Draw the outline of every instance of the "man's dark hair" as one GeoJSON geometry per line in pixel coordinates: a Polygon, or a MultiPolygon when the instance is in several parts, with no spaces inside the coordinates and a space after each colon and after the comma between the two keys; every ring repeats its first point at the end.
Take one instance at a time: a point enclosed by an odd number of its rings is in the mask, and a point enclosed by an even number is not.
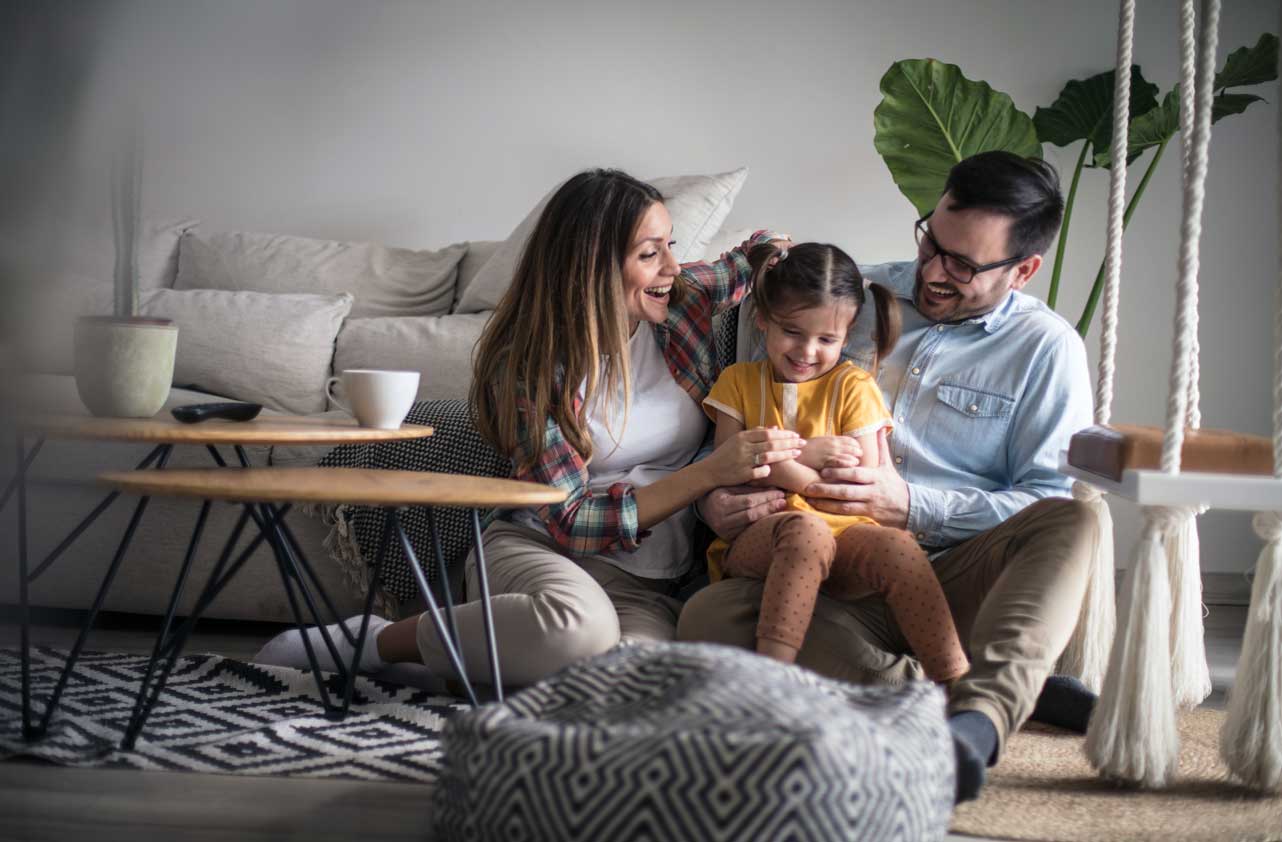
{"type": "Polygon", "coordinates": [[[1052,165],[1041,159],[1027,158],[1005,151],[990,151],[971,156],[954,165],[949,174],[945,189],[951,200],[950,210],[980,209],[1010,217],[1012,221],[1008,245],[1012,256],[1026,257],[1045,253],[1060,227],[1064,206],[1058,174],[1052,165]]]}

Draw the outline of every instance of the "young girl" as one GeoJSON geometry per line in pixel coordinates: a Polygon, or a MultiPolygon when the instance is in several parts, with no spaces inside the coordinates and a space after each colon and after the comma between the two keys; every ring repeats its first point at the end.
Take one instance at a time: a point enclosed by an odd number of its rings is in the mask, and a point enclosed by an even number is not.
{"type": "MultiPolygon", "coordinates": [[[[847,334],[865,299],[864,281],[852,258],[831,244],[805,243],[784,250],[770,242],[750,251],[757,324],[765,333],[767,360],[732,365],[723,372],[702,405],[716,424],[716,444],[747,428],[774,427],[794,431],[806,442],[799,457],[772,465],[770,475],[753,483],[789,490],[788,510],[766,517],[745,529],[729,546],[718,538],[708,550],[709,572],[714,581],[725,575],[765,579],[757,635],[757,652],[793,663],[810,624],[818,592],[849,601],[875,592],[882,595],[930,679],[946,684],[962,676],[969,667],[941,587],[925,553],[907,531],[885,527],[866,517],[833,515],[812,509],[800,494],[826,465],[852,465],[852,440],[859,442],[861,465],[876,467],[879,430],[891,430],[891,418],[872,374],[840,358],[847,334]]],[[[890,351],[899,335],[899,307],[887,289],[874,284],[877,360],[890,351]]]]}

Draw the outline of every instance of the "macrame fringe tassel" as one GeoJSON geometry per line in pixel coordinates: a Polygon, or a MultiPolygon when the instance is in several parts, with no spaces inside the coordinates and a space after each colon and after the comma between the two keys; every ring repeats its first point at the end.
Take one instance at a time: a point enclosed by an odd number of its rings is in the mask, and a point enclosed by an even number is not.
{"type": "Polygon", "coordinates": [[[1202,513],[1199,509],[1190,508],[1182,511],[1173,527],[1165,536],[1165,548],[1168,556],[1172,606],[1171,623],[1171,652],[1172,692],[1177,706],[1186,709],[1196,707],[1210,695],[1212,687],[1205,647],[1199,536],[1196,517],[1202,513]]]}
{"type": "Polygon", "coordinates": [[[1243,646],[1234,682],[1229,694],[1226,721],[1221,731],[1220,754],[1233,775],[1254,789],[1270,792],[1282,792],[1282,515],[1268,513],[1255,516],[1255,530],[1266,542],[1257,563],[1243,646]]]}
{"type": "Polygon", "coordinates": [[[1083,482],[1075,482],[1073,488],[1073,497],[1084,503],[1095,516],[1097,538],[1089,568],[1089,577],[1078,620],[1072,638],[1060,658],[1058,669],[1060,673],[1076,676],[1095,693],[1100,693],[1108,663],[1116,626],[1114,543],[1113,523],[1107,501],[1095,487],[1083,482]]]}
{"type": "Polygon", "coordinates": [[[1085,747],[1089,761],[1104,777],[1149,788],[1163,787],[1173,779],[1178,759],[1179,739],[1170,692],[1169,625],[1170,598],[1166,556],[1162,540],[1164,517],[1149,509],[1145,527],[1123,587],[1121,633],[1111,652],[1107,677],[1096,709],[1090,720],[1085,747]]]}
{"type": "MultiPolygon", "coordinates": [[[[368,593],[370,582],[370,570],[363,557],[360,547],[351,531],[348,519],[349,507],[344,504],[301,504],[299,508],[307,515],[321,520],[329,529],[322,546],[343,572],[354,594],[363,597],[368,593]]],[[[401,609],[399,600],[385,589],[381,589],[375,593],[372,610],[377,615],[391,620],[399,619],[401,609]]]]}

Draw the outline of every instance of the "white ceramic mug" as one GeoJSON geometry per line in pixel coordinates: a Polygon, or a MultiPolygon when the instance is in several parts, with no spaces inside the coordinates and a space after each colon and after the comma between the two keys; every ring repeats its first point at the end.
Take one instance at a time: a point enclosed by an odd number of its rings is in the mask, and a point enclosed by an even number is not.
{"type": "Polygon", "coordinates": [[[420,376],[417,371],[361,370],[345,370],[338,376],[329,378],[326,384],[326,392],[331,401],[340,408],[354,415],[361,427],[381,429],[398,429],[415,400],[420,376]],[[335,385],[340,386],[347,403],[334,394],[335,385]]]}

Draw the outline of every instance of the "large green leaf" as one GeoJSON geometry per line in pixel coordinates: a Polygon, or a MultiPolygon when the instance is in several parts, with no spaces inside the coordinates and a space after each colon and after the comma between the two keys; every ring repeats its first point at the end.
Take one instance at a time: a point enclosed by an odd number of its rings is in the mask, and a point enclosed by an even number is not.
{"type": "Polygon", "coordinates": [[[1252,94],[1239,94],[1223,93],[1214,97],[1212,104],[1212,123],[1216,122],[1225,117],[1244,112],[1253,102],[1264,102],[1263,98],[1252,94]]]}
{"type": "MultiPolygon", "coordinates": [[[[1059,146],[1066,146],[1079,141],[1089,141],[1094,152],[1107,148],[1111,142],[1114,99],[1115,71],[1111,70],[1083,80],[1068,81],[1051,107],[1037,109],[1033,119],[1039,140],[1059,146]]],[[[1130,117],[1132,121],[1157,107],[1157,86],[1144,78],[1138,65],[1131,65],[1130,117]]]]}
{"type": "Polygon", "coordinates": [[[914,59],[895,62],[883,77],[879,86],[884,98],[874,111],[875,145],[900,190],[923,216],[934,206],[942,192],[951,166],[965,158],[983,151],[1006,150],[1028,157],[1041,157],[1041,150],[1031,118],[1017,109],[1009,95],[994,90],[986,83],[966,79],[958,67],[932,59],[914,59]]]}
{"type": "MultiPolygon", "coordinates": [[[[1171,139],[1179,129],[1179,108],[1178,85],[1165,96],[1162,103],[1132,121],[1129,126],[1128,137],[1128,163],[1145,150],[1165,143],[1171,139]]],[[[1093,160],[1096,167],[1108,167],[1111,161],[1111,154],[1108,144],[1097,150],[1093,160]]]]}
{"type": "Polygon", "coordinates": [[[1228,88],[1259,84],[1277,79],[1277,73],[1279,54],[1279,41],[1277,36],[1271,33],[1263,33],[1254,47],[1243,47],[1236,50],[1227,57],[1223,68],[1216,74],[1213,85],[1214,89],[1218,91],[1228,88]]]}

